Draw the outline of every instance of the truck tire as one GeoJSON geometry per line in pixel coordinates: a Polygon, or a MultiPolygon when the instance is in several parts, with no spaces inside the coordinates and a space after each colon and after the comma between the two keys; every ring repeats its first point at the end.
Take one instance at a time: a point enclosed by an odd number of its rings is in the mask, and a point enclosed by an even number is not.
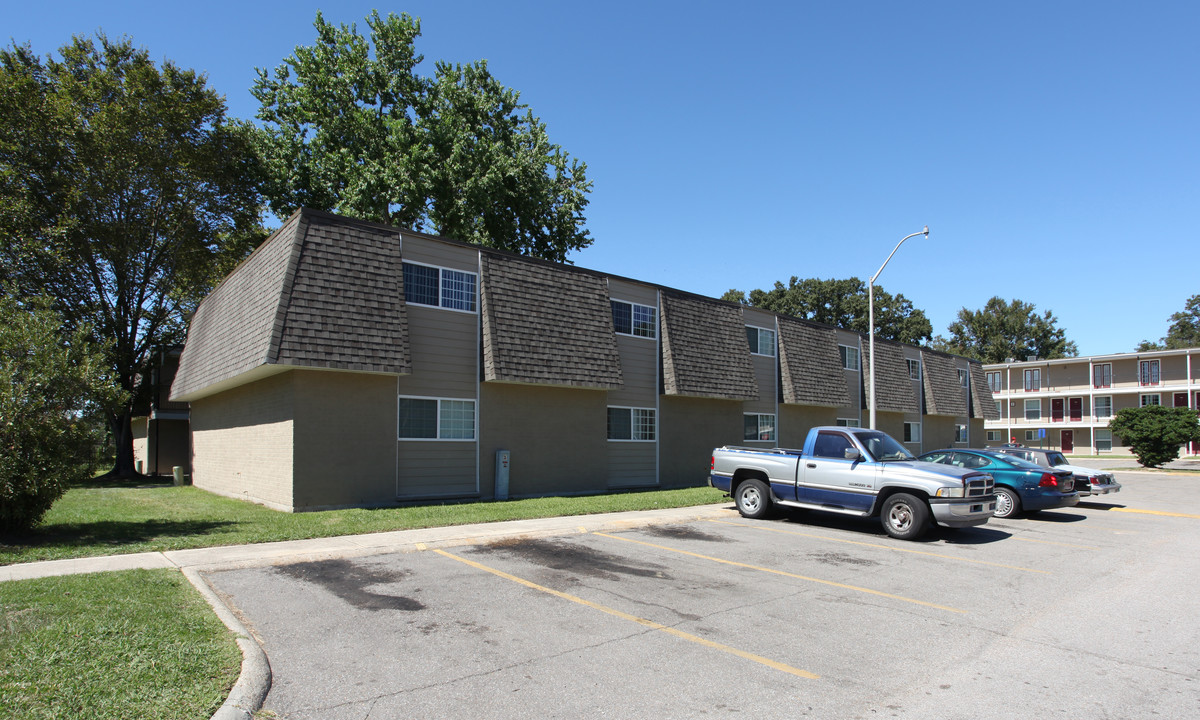
{"type": "Polygon", "coordinates": [[[897,493],[887,498],[882,506],[880,516],[883,527],[891,537],[904,540],[914,540],[923,535],[928,527],[930,515],[929,508],[923,500],[907,493],[897,493]]]}
{"type": "Polygon", "coordinates": [[[735,501],[740,514],[744,517],[754,519],[764,518],[769,512],[771,505],[770,491],[764,483],[757,479],[750,479],[741,483],[738,487],[735,494],[735,501]]]}
{"type": "Polygon", "coordinates": [[[997,485],[994,489],[996,500],[996,505],[994,515],[997,518],[1009,518],[1015,516],[1021,512],[1021,502],[1019,497],[1015,491],[1007,487],[997,485]]]}

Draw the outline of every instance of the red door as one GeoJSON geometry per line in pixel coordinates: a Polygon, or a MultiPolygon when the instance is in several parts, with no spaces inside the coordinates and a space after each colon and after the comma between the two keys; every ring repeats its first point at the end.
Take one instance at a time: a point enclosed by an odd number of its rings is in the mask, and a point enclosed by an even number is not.
{"type": "Polygon", "coordinates": [[[1061,449],[1063,453],[1069,453],[1073,451],[1073,430],[1061,430],[1061,449]]]}
{"type": "Polygon", "coordinates": [[[1186,393],[1174,393],[1174,401],[1173,403],[1174,407],[1188,407],[1188,399],[1186,393]]]}
{"type": "Polygon", "coordinates": [[[1078,397],[1070,398],[1068,402],[1069,406],[1069,416],[1071,422],[1082,422],[1082,398],[1078,397]]]}
{"type": "Polygon", "coordinates": [[[1060,397],[1059,399],[1052,399],[1051,406],[1051,418],[1052,422],[1060,422],[1063,420],[1064,412],[1064,406],[1063,401],[1060,397]]]}

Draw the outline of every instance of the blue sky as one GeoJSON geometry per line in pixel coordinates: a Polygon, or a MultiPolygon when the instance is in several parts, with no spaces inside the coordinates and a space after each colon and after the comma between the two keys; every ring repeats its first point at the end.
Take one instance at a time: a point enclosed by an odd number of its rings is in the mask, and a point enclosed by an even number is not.
{"type": "Polygon", "coordinates": [[[1165,334],[1169,316],[1200,290],[1196,275],[1200,200],[1200,4],[1192,2],[753,2],[489,2],[470,0],[417,0],[403,4],[274,2],[0,2],[0,38],[30,43],[39,54],[55,51],[76,34],[128,35],[153,56],[205,72],[236,117],[252,118],[258,106],[249,93],[257,67],[274,68],[299,44],[311,44],[317,8],[332,22],[364,24],[371,8],[421,17],[426,73],[437,59],[464,63],[485,58],[497,79],[518,91],[566,152],[586,162],[594,187],[587,215],[594,246],[571,256],[578,265],[711,296],[769,286],[788,277],[870,278],[900,238],[929,225],[931,237],[908,240],[879,279],[885,290],[906,295],[942,335],[960,308],[979,309],[995,294],[1051,310],[1083,355],[1123,351],[1165,334]]]}

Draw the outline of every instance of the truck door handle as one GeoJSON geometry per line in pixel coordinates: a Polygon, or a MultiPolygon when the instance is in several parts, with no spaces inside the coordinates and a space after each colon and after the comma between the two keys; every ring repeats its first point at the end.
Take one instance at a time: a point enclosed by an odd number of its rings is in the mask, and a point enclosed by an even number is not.
{"type": "Polygon", "coordinates": [[[810,469],[814,469],[816,468],[816,464],[814,463],[806,463],[806,467],[810,469]]]}

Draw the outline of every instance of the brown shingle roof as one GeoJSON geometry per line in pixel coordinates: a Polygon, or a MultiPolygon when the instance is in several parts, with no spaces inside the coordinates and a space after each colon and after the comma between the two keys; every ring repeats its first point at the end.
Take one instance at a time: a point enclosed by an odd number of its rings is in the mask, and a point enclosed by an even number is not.
{"type": "Polygon", "coordinates": [[[981,364],[972,360],[969,364],[970,370],[971,396],[971,416],[988,420],[1000,420],[1000,415],[995,406],[995,401],[986,379],[985,373],[981,364]]]}
{"type": "MultiPolygon", "coordinates": [[[[913,389],[913,382],[908,373],[908,367],[901,346],[887,341],[882,341],[877,338],[875,342],[877,357],[875,365],[876,381],[876,410],[881,411],[917,413],[921,410],[918,399],[913,389]]],[[[870,347],[869,343],[864,343],[862,350],[864,397],[869,404],[869,387],[870,347]]]]}
{"type": "Polygon", "coordinates": [[[557,385],[587,388],[619,388],[622,384],[622,373],[612,320],[612,311],[606,283],[599,275],[500,254],[484,253],[482,288],[484,380],[557,385]]]}
{"type": "Polygon", "coordinates": [[[959,380],[957,368],[951,358],[930,352],[922,352],[923,376],[923,386],[925,398],[925,413],[929,415],[937,415],[963,417],[967,417],[967,405],[965,389],[959,380]]]}
{"type": "Polygon", "coordinates": [[[779,316],[781,377],[784,403],[821,406],[843,407],[851,405],[850,394],[837,346],[837,336],[833,328],[813,325],[779,316]]]}
{"type": "Polygon", "coordinates": [[[758,398],[758,389],[750,356],[744,321],[740,308],[728,304],[675,293],[663,292],[661,316],[664,387],[665,394],[743,400],[758,398]]]}

